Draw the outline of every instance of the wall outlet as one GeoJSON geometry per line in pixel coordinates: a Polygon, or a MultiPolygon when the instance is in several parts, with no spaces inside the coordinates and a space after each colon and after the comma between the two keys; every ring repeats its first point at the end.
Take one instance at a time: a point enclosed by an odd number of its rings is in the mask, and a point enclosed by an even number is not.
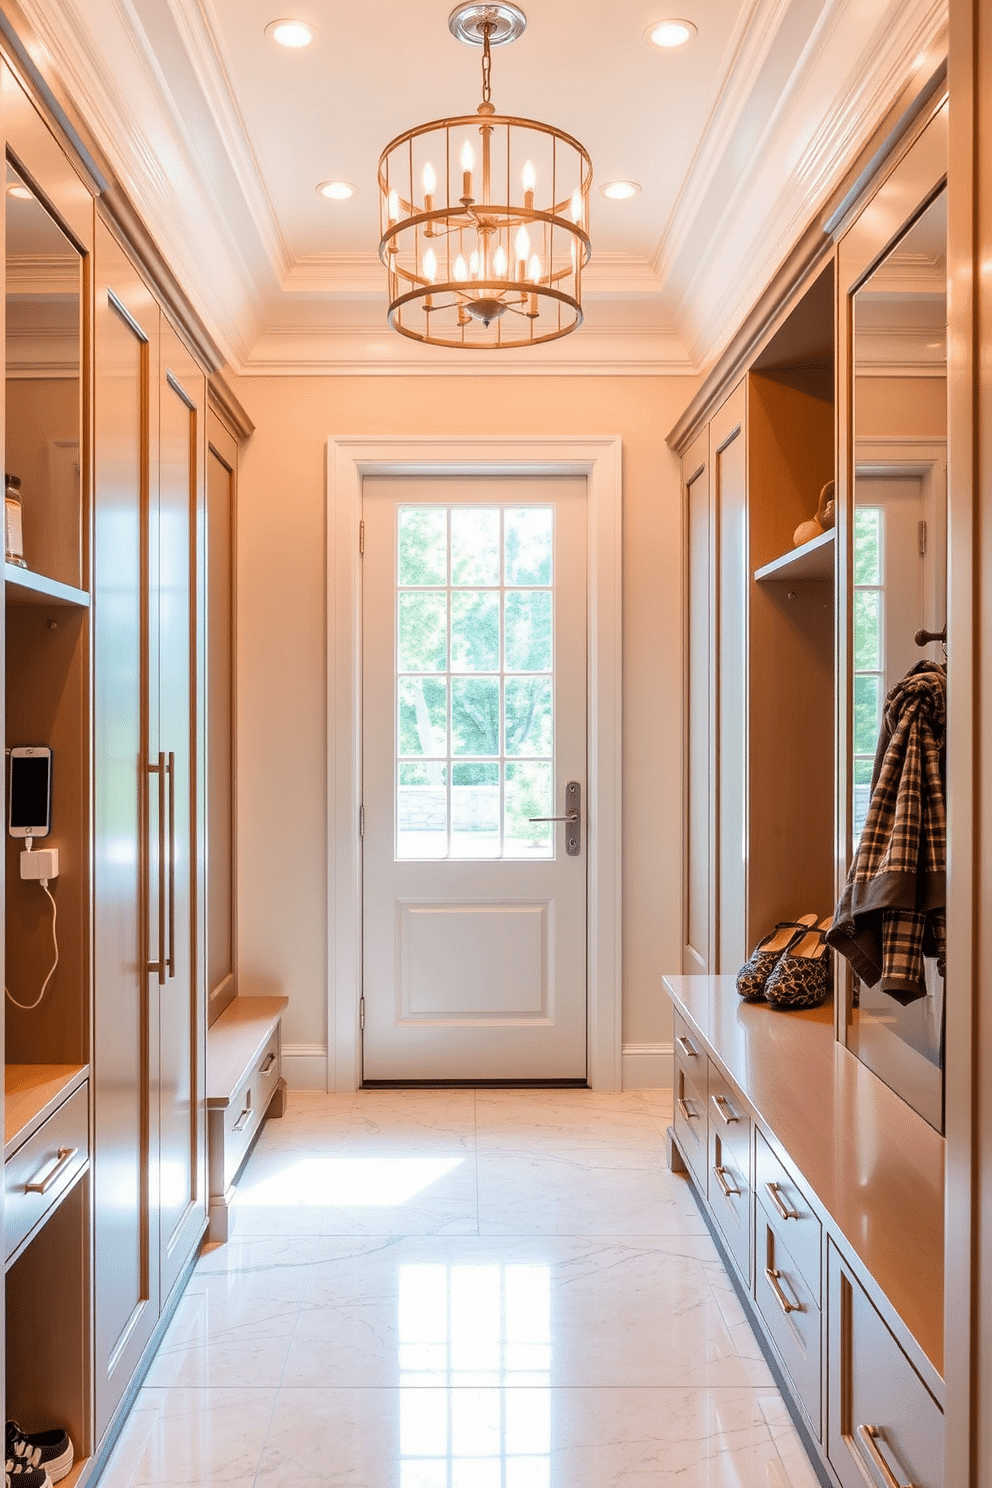
{"type": "Polygon", "coordinates": [[[24,850],[20,854],[20,876],[22,880],[49,880],[59,877],[59,849],[42,849],[31,851],[24,850]]]}

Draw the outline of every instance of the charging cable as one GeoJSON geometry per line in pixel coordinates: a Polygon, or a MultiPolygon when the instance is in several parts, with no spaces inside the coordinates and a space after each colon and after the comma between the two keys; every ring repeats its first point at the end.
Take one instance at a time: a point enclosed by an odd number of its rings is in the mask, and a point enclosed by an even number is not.
{"type": "Polygon", "coordinates": [[[18,1001],[4,984],[6,996],[15,1007],[27,1011],[34,1010],[40,1005],[59,963],[59,950],[57,938],[57,904],[49,888],[49,878],[35,875],[35,866],[42,866],[54,876],[58,874],[58,850],[50,850],[37,854],[32,854],[33,840],[28,836],[25,850],[21,855],[21,879],[34,879],[46,894],[52,906],[52,935],[54,958],[52,965],[35,1000],[26,1004],[18,1001]],[[30,854],[30,860],[26,865],[25,860],[30,854]]]}

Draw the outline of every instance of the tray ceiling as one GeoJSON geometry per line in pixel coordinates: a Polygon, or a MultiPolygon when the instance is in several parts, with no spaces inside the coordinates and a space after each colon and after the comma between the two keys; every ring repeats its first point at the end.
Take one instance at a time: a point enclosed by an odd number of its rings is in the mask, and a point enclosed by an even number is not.
{"type": "Polygon", "coordinates": [[[382,145],[406,127],[449,112],[473,112],[479,97],[479,53],[456,42],[447,31],[448,0],[368,1],[357,7],[312,0],[18,0],[33,57],[71,105],[122,183],[229,361],[238,373],[696,372],[713,360],[799,234],[810,224],[859,144],[914,76],[924,81],[944,46],[945,5],[926,0],[523,0],[529,26],[520,40],[493,53],[493,96],[498,110],[551,121],[579,137],[594,159],[593,258],[584,283],[585,325],[561,342],[520,352],[446,352],[404,341],[385,325],[385,275],[377,256],[376,164],[382,145]],[[641,40],[647,25],[672,13],[697,25],[698,37],[678,52],[656,52],[641,40]],[[278,48],[263,34],[267,23],[286,13],[310,21],[320,32],[316,46],[299,53],[278,48]],[[643,190],[630,202],[608,203],[594,186],[618,177],[635,179],[643,190]],[[316,195],[315,185],[329,178],[347,178],[360,188],[354,200],[335,204],[316,195]]]}

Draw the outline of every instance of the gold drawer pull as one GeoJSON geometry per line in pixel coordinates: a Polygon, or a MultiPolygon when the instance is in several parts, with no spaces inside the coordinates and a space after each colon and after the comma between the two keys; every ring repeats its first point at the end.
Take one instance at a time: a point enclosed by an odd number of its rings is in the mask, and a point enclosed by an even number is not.
{"type": "Polygon", "coordinates": [[[860,1424],[857,1428],[857,1439],[863,1446],[865,1450],[859,1453],[869,1470],[874,1469],[885,1488],[914,1488],[911,1484],[899,1482],[885,1461],[877,1444],[877,1440],[881,1438],[882,1434],[879,1428],[873,1425],[860,1424]]]}
{"type": "Polygon", "coordinates": [[[679,1035],[676,1041],[686,1055],[693,1058],[698,1057],[698,1052],[693,1045],[690,1039],[683,1035],[679,1035]]]}
{"type": "Polygon", "coordinates": [[[719,1185],[725,1197],[729,1199],[734,1196],[740,1196],[741,1189],[731,1186],[727,1181],[725,1168],[717,1164],[713,1169],[719,1185]]]}
{"type": "Polygon", "coordinates": [[[678,1107],[683,1116],[689,1120],[698,1119],[698,1113],[693,1111],[685,1099],[681,1095],[678,1099],[678,1107]]]}
{"type": "Polygon", "coordinates": [[[253,1108],[249,1094],[247,1103],[233,1128],[233,1132],[238,1133],[244,1129],[252,1114],[253,1108]]]}
{"type": "Polygon", "coordinates": [[[713,1103],[718,1113],[721,1117],[725,1124],[739,1123],[739,1117],[730,1103],[724,1095],[720,1094],[715,1094],[712,1098],[713,1103]]]}
{"type": "Polygon", "coordinates": [[[42,1178],[40,1174],[45,1172],[44,1167],[39,1171],[39,1175],[24,1185],[24,1193],[32,1193],[45,1194],[62,1174],[78,1152],[78,1147],[59,1147],[57,1155],[57,1159],[54,1166],[42,1178]]]}
{"type": "Polygon", "coordinates": [[[781,1197],[778,1184],[771,1182],[767,1182],[765,1188],[779,1216],[784,1220],[798,1220],[800,1216],[799,1212],[791,1209],[787,1206],[781,1197]]]}
{"type": "Polygon", "coordinates": [[[276,1054],[270,1051],[264,1063],[259,1070],[259,1074],[264,1076],[268,1074],[276,1060],[276,1054]]]}
{"type": "Polygon", "coordinates": [[[766,1278],[784,1314],[796,1311],[803,1311],[801,1305],[791,1302],[787,1297],[781,1285],[780,1278],[780,1273],[777,1269],[770,1267],[765,1267],[766,1278]]]}

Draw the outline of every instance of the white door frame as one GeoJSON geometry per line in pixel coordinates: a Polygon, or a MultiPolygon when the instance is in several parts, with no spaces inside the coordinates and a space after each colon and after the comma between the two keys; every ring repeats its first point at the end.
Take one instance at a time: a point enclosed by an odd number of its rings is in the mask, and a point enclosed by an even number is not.
{"type": "Polygon", "coordinates": [[[621,1089],[622,919],[621,809],[622,735],[621,441],[619,437],[405,437],[331,436],[327,445],[327,805],[328,897],[327,1090],[352,1092],[360,1082],[361,860],[358,827],[361,769],[361,576],[359,538],[364,476],[441,475],[527,476],[582,475],[587,480],[589,719],[587,802],[588,940],[588,1080],[593,1090],[621,1089]]]}

